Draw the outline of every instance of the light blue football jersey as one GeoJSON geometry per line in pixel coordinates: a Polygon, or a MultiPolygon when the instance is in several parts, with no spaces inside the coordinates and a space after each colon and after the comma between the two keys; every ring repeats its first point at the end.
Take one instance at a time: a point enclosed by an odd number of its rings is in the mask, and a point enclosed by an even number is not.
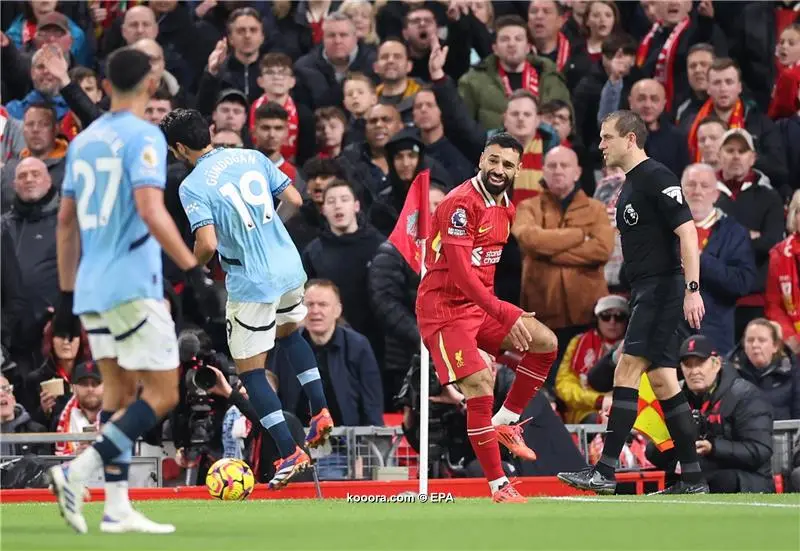
{"type": "Polygon", "coordinates": [[[265,156],[256,150],[230,148],[213,150],[201,157],[193,170],[180,185],[180,198],[193,232],[203,226],[211,224],[215,226],[221,265],[227,274],[226,283],[229,299],[238,302],[271,303],[276,301],[285,293],[304,285],[306,277],[299,254],[279,216],[275,213],[273,197],[278,195],[290,185],[290,179],[265,156]]]}
{"type": "Polygon", "coordinates": [[[155,187],[163,189],[166,181],[166,142],[162,132],[155,126],[126,111],[106,113],[77,135],[68,148],[62,194],[75,200],[81,239],[81,255],[75,287],[74,314],[105,312],[116,306],[137,299],[163,299],[161,248],[137,212],[133,191],[139,187],[155,187]]]}

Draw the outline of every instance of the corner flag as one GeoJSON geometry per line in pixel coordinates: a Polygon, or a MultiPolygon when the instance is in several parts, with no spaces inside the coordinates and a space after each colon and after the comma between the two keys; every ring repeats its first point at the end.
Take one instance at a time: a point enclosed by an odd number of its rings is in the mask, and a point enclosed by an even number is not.
{"type": "Polygon", "coordinates": [[[666,426],[664,415],[659,402],[653,391],[646,374],[643,374],[640,383],[638,405],[638,416],[634,425],[635,429],[650,439],[656,446],[659,451],[665,451],[674,447],[673,441],[666,426]]]}
{"type": "Polygon", "coordinates": [[[430,226],[429,199],[430,177],[430,169],[425,169],[417,175],[409,188],[405,202],[395,227],[388,239],[401,254],[412,269],[419,274],[422,266],[422,246],[429,232],[430,226]]]}

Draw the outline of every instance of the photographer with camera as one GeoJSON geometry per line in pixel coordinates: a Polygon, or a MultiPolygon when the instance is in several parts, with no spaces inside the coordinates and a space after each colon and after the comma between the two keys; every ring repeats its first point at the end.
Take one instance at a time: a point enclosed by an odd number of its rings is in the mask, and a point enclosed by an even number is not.
{"type": "MultiPolygon", "coordinates": [[[[757,387],[737,376],[736,371],[721,358],[708,338],[695,334],[684,341],[680,350],[680,364],[684,379],[683,390],[698,427],[698,438],[696,445],[702,471],[712,493],[767,493],[775,491],[771,468],[773,423],[771,406],[766,402],[757,387]]],[[[654,465],[674,475],[676,462],[675,448],[661,453],[651,443],[647,449],[647,457],[654,465]]]]}

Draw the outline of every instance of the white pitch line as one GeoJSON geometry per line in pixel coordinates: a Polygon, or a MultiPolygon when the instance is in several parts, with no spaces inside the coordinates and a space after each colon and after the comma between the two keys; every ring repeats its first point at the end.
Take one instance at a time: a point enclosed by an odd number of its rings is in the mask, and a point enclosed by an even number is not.
{"type": "Polygon", "coordinates": [[[573,496],[555,496],[541,499],[548,500],[584,502],[607,503],[625,503],[648,504],[667,504],[690,505],[700,505],[758,507],[795,509],[800,509],[800,503],[796,504],[755,502],[704,501],[698,501],[694,500],[686,501],[666,500],[652,499],[642,500],[616,497],[608,498],[573,496]]]}

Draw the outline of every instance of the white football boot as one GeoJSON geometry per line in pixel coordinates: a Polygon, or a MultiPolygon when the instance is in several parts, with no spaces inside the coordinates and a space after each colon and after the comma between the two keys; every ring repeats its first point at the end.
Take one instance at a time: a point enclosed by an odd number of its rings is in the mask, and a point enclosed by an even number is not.
{"type": "Polygon", "coordinates": [[[132,532],[152,534],[167,534],[175,532],[175,526],[170,524],[159,524],[147,518],[138,511],[132,510],[125,516],[116,520],[107,514],[104,515],[100,527],[101,531],[105,533],[125,533],[132,532]]]}
{"type": "Polygon", "coordinates": [[[80,534],[86,534],[88,531],[87,523],[82,513],[83,504],[86,488],[82,483],[72,482],[69,479],[69,470],[68,466],[57,465],[48,470],[48,474],[50,481],[50,490],[56,496],[61,515],[70,527],[80,534]]]}

